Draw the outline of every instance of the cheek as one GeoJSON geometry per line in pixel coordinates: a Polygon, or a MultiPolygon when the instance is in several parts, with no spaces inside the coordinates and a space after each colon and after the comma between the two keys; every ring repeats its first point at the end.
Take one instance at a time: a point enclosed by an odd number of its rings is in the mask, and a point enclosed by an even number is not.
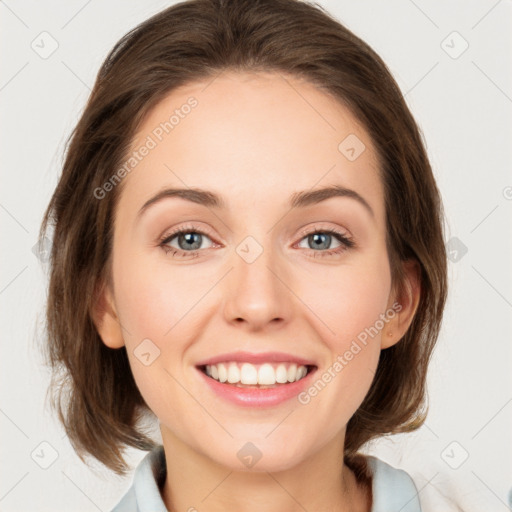
{"type": "Polygon", "coordinates": [[[205,294],[218,280],[212,271],[177,265],[172,266],[161,260],[156,264],[133,251],[129,258],[118,258],[114,277],[116,285],[116,306],[121,323],[125,327],[123,334],[127,352],[134,377],[146,401],[151,408],[157,407],[161,400],[161,396],[169,395],[169,389],[173,389],[177,386],[172,376],[180,378],[188,347],[203,333],[201,322],[209,315],[205,312],[206,299],[205,294]],[[160,386],[166,387],[164,392],[160,386]]]}
{"type": "Polygon", "coordinates": [[[389,268],[385,264],[355,265],[351,266],[326,268],[316,274],[313,279],[309,275],[307,280],[299,277],[300,288],[298,294],[317,319],[315,323],[319,326],[323,324],[321,332],[326,334],[325,338],[333,348],[344,349],[346,343],[355,338],[364,330],[374,325],[385,311],[389,298],[391,283],[389,268]]]}
{"type": "Polygon", "coordinates": [[[167,421],[179,423],[179,412],[187,408],[189,397],[181,391],[176,379],[180,380],[181,376],[179,366],[189,343],[191,310],[199,291],[196,287],[187,285],[178,269],[170,269],[148,265],[134,255],[129,259],[119,259],[116,278],[116,305],[119,317],[124,327],[123,335],[132,372],[138,387],[148,406],[159,417],[165,416],[167,421]]]}
{"type": "Polygon", "coordinates": [[[317,327],[317,331],[323,333],[322,340],[329,352],[329,360],[326,365],[318,374],[314,385],[303,398],[303,404],[311,401],[311,405],[319,414],[322,407],[331,407],[334,416],[347,422],[362,402],[372,382],[379,358],[382,329],[385,324],[381,317],[385,316],[391,285],[390,271],[386,261],[381,262],[379,257],[373,264],[331,268],[318,275],[314,281],[314,286],[303,280],[300,295],[312,312],[310,319],[317,327]]]}
{"type": "MultiPolygon", "coordinates": [[[[188,314],[200,300],[208,288],[211,277],[205,279],[195,271],[183,267],[167,265],[160,260],[157,265],[150,259],[138,254],[132,254],[130,258],[118,258],[117,273],[114,277],[116,285],[116,305],[120,315],[127,324],[127,330],[135,336],[152,338],[159,345],[164,339],[172,335],[173,329],[179,323],[179,330],[183,327],[181,320],[186,318],[188,314]]],[[[130,339],[130,343],[138,342],[136,338],[130,339]]]]}

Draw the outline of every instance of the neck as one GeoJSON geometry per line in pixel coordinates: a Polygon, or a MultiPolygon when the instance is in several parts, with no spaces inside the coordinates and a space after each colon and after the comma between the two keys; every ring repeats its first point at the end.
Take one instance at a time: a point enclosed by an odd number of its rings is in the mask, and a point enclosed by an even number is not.
{"type": "Polygon", "coordinates": [[[180,441],[169,432],[162,430],[166,460],[167,476],[161,492],[163,500],[169,512],[185,511],[216,512],[223,512],[227,510],[236,510],[240,512],[254,512],[264,510],[268,512],[302,512],[306,510],[335,510],[341,512],[371,512],[371,492],[369,486],[358,482],[353,472],[343,461],[343,439],[335,438],[320,450],[294,467],[279,471],[256,470],[242,471],[233,469],[219,464],[180,441]]]}

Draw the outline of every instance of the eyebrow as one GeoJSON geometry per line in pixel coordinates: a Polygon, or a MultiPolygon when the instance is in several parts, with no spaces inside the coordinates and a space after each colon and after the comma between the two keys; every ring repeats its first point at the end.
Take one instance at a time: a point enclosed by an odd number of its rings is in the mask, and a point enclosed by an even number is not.
{"type": "MultiPolygon", "coordinates": [[[[227,209],[227,205],[223,198],[213,192],[197,188],[188,188],[184,189],[176,188],[167,188],[160,191],[155,195],[146,201],[139,211],[136,217],[139,217],[151,206],[167,198],[178,197],[209,208],[220,209],[227,209]]],[[[370,205],[360,194],[353,190],[337,185],[314,190],[296,192],[290,197],[289,204],[289,208],[302,208],[313,205],[334,197],[347,197],[355,200],[365,207],[372,217],[374,217],[374,212],[370,205]]]]}

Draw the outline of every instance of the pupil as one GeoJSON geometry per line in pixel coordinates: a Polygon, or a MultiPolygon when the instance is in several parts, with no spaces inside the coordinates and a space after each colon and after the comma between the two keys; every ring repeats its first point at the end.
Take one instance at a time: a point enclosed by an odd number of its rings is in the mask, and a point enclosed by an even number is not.
{"type": "Polygon", "coordinates": [[[199,249],[201,244],[201,235],[198,233],[186,233],[179,236],[179,242],[180,248],[185,249],[199,249]],[[192,244],[193,246],[194,247],[187,246],[189,247],[182,247],[181,243],[184,239],[187,244],[192,244]]]}
{"type": "Polygon", "coordinates": [[[325,249],[328,248],[330,240],[330,235],[323,233],[317,233],[309,236],[311,241],[311,237],[314,241],[314,244],[317,244],[319,241],[320,247],[312,247],[315,249],[321,248],[325,249]],[[323,236],[326,240],[324,240],[323,245],[321,240],[318,239],[323,236]]]}

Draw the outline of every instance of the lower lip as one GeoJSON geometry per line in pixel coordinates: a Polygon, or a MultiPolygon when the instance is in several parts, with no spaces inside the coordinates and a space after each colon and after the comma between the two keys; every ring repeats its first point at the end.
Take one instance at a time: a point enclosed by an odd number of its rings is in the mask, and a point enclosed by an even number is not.
{"type": "Polygon", "coordinates": [[[238,387],[234,385],[224,384],[208,376],[197,367],[196,369],[200,374],[212,391],[222,398],[227,400],[240,406],[253,407],[268,407],[278,405],[295,397],[310,385],[311,380],[316,368],[312,370],[304,377],[298,381],[286,384],[280,384],[273,388],[264,388],[238,387]]]}

